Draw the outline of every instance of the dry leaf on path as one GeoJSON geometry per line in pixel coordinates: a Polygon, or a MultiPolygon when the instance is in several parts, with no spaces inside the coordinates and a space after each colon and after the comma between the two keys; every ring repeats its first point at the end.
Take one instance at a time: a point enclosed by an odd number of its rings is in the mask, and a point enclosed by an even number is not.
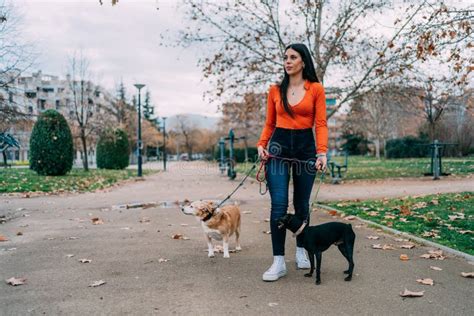
{"type": "Polygon", "coordinates": [[[396,248],[392,245],[388,244],[384,244],[382,248],[384,250],[393,250],[396,248]]]}
{"type": "Polygon", "coordinates": [[[466,278],[474,278],[474,272],[461,272],[461,275],[466,278]]]}
{"type": "Polygon", "coordinates": [[[159,263],[168,262],[169,259],[161,258],[158,260],[159,263]]]}
{"type": "Polygon", "coordinates": [[[442,268],[434,266],[430,266],[430,269],[437,271],[442,271],[442,268]]]}
{"type": "Polygon", "coordinates": [[[424,278],[426,279],[418,279],[416,280],[417,282],[422,284],[427,285],[433,286],[434,285],[434,281],[433,280],[429,278],[424,278]]]}
{"type": "Polygon", "coordinates": [[[278,306],[278,303],[272,302],[271,302],[267,304],[269,305],[267,306],[273,307],[278,306]]]}
{"type": "Polygon", "coordinates": [[[181,240],[189,240],[189,237],[187,237],[182,234],[175,234],[171,236],[172,239],[181,240]]]}
{"type": "Polygon", "coordinates": [[[9,284],[13,286],[16,286],[25,284],[26,280],[26,278],[21,278],[11,277],[10,279],[6,280],[5,280],[7,284],[9,284]]]}
{"type": "Polygon", "coordinates": [[[400,256],[400,260],[404,261],[408,261],[409,259],[408,255],[404,254],[401,254],[400,256]]]}
{"type": "Polygon", "coordinates": [[[264,234],[271,234],[271,231],[263,231],[264,234]]]}
{"type": "Polygon", "coordinates": [[[147,223],[151,221],[149,218],[145,217],[142,218],[138,221],[141,223],[147,223]]]}
{"type": "Polygon", "coordinates": [[[74,257],[74,254],[67,254],[66,256],[67,258],[71,258],[74,257]]]}
{"type": "Polygon", "coordinates": [[[427,259],[443,260],[446,258],[443,254],[442,250],[431,250],[427,252],[429,253],[428,254],[424,254],[419,257],[427,259]]]}
{"type": "Polygon", "coordinates": [[[93,283],[88,286],[91,287],[96,287],[100,286],[104,284],[106,284],[106,282],[102,280],[97,280],[99,281],[93,281],[93,283]]]}
{"type": "Polygon", "coordinates": [[[101,218],[96,217],[95,217],[91,219],[93,225],[100,225],[105,223],[100,219],[101,218]]]}
{"type": "Polygon", "coordinates": [[[92,260],[88,259],[79,259],[79,262],[84,263],[91,263],[92,260]]]}
{"type": "Polygon", "coordinates": [[[382,249],[382,246],[379,244],[373,244],[372,247],[374,249],[382,249]]]}
{"type": "Polygon", "coordinates": [[[22,236],[23,234],[21,231],[17,232],[16,236],[17,235],[18,236],[22,236]]]}
{"type": "Polygon", "coordinates": [[[367,239],[372,240],[378,240],[379,238],[379,236],[376,236],[371,235],[367,236],[367,239]]]}
{"type": "Polygon", "coordinates": [[[396,216],[389,214],[387,215],[385,215],[384,218],[387,219],[396,219],[396,216]]]}
{"type": "Polygon", "coordinates": [[[246,214],[250,214],[253,212],[249,211],[244,211],[241,213],[246,214]]]}
{"type": "Polygon", "coordinates": [[[405,249],[411,249],[415,247],[415,245],[413,244],[404,244],[400,246],[400,248],[405,249]]]}
{"type": "Polygon", "coordinates": [[[357,218],[353,215],[350,215],[343,218],[346,220],[353,220],[357,218]]]}
{"type": "Polygon", "coordinates": [[[424,295],[424,291],[416,292],[410,291],[406,289],[402,293],[401,291],[400,296],[405,297],[422,297],[424,295]]]}
{"type": "Polygon", "coordinates": [[[3,242],[8,241],[8,238],[2,235],[0,235],[0,242],[3,242]]]}
{"type": "Polygon", "coordinates": [[[329,212],[328,210],[328,214],[332,216],[337,216],[338,214],[338,212],[334,210],[330,210],[329,212]]]}

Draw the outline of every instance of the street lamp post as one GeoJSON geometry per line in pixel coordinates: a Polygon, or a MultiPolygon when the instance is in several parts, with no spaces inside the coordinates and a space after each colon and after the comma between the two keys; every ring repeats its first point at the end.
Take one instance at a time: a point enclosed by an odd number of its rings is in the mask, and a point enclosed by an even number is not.
{"type": "Polygon", "coordinates": [[[137,145],[138,159],[138,177],[142,177],[142,148],[141,127],[141,89],[146,85],[142,84],[137,84],[133,85],[138,89],[138,139],[137,145]]]}
{"type": "Polygon", "coordinates": [[[164,171],[166,171],[167,154],[166,153],[166,119],[168,118],[164,117],[163,118],[163,163],[164,171]]]}

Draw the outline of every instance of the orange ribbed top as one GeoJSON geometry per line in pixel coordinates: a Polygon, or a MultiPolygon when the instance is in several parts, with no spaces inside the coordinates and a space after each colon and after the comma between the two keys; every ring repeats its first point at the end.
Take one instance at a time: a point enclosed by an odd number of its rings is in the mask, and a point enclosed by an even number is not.
{"type": "Polygon", "coordinates": [[[277,127],[289,129],[302,129],[315,127],[316,153],[327,153],[328,131],[326,120],[326,100],[324,88],[321,83],[305,81],[304,86],[305,90],[305,95],[299,103],[295,105],[291,105],[294,117],[291,117],[284,109],[279,87],[275,85],[270,86],[267,102],[267,109],[266,122],[257,145],[266,148],[275,128],[277,127]]]}

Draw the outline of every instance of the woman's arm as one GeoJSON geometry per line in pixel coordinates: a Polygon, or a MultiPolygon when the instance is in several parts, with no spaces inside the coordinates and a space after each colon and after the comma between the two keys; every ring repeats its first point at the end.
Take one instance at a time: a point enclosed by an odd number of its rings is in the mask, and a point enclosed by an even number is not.
{"type": "Polygon", "coordinates": [[[315,127],[315,135],[317,148],[315,152],[319,155],[326,154],[328,147],[328,131],[326,117],[326,98],[324,88],[321,84],[316,84],[315,113],[315,119],[314,123],[315,127]]]}
{"type": "Polygon", "coordinates": [[[277,86],[271,86],[268,93],[267,102],[267,111],[265,124],[263,129],[259,140],[256,147],[261,146],[266,149],[268,143],[275,128],[276,124],[276,110],[274,100],[274,93],[278,90],[274,88],[277,86]]]}

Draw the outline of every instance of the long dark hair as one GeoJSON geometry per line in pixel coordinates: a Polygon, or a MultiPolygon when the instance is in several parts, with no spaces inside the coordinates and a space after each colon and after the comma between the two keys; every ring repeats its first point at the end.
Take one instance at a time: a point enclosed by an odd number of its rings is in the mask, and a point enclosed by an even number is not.
{"type": "MultiPolygon", "coordinates": [[[[303,60],[304,66],[302,76],[303,74],[303,79],[307,80],[311,82],[319,82],[309,50],[305,44],[296,43],[288,45],[285,49],[285,53],[290,48],[298,52],[303,60]]],[[[293,118],[293,113],[289,104],[287,97],[287,92],[289,84],[289,76],[284,68],[284,77],[280,85],[280,92],[283,103],[284,108],[287,113],[293,118]]]]}

